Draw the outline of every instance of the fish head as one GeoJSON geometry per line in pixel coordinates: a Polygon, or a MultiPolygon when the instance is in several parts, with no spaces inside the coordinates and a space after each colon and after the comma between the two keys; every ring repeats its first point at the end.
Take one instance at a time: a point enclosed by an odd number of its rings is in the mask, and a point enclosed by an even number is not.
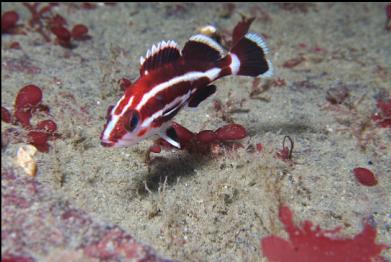
{"type": "Polygon", "coordinates": [[[143,124],[143,120],[146,117],[142,115],[141,111],[137,110],[132,104],[133,97],[128,98],[126,94],[119,101],[116,106],[112,106],[108,108],[107,116],[106,117],[107,121],[102,132],[100,137],[102,145],[106,147],[127,147],[133,145],[137,143],[145,138],[149,137],[154,129],[151,126],[143,124]]]}

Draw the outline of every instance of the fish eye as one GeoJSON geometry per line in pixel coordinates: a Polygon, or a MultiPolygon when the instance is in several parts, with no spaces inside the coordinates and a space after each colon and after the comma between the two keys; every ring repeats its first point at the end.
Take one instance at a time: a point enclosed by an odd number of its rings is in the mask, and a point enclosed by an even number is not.
{"type": "Polygon", "coordinates": [[[137,126],[139,122],[140,117],[138,112],[135,110],[129,110],[125,113],[124,118],[124,127],[128,132],[132,132],[137,126]]]}

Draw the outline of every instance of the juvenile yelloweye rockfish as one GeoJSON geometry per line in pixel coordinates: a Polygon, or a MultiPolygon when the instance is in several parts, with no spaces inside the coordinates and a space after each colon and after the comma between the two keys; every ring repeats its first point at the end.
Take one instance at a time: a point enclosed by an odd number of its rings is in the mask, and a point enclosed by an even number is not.
{"type": "Polygon", "coordinates": [[[180,148],[180,144],[174,129],[171,125],[171,121],[181,108],[186,107],[194,108],[216,91],[216,86],[210,83],[220,78],[229,75],[239,75],[255,77],[268,77],[272,75],[272,64],[265,56],[268,52],[265,42],[261,37],[253,33],[248,33],[236,42],[229,52],[225,53],[221,45],[211,38],[205,35],[199,34],[192,36],[185,45],[181,53],[174,41],[161,42],[147,51],[146,58],[140,57],[140,77],[126,89],[124,95],[108,113],[107,122],[101,135],[102,146],[111,147],[125,147],[134,144],[143,139],[156,134],[175,147],[180,148]]]}

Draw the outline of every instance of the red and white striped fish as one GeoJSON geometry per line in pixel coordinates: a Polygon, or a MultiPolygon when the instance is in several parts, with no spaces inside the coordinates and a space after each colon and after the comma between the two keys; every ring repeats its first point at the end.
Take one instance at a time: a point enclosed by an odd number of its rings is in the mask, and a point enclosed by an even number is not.
{"type": "Polygon", "coordinates": [[[107,122],[101,135],[101,145],[108,147],[124,147],[132,145],[143,139],[154,135],[158,135],[173,146],[180,148],[180,144],[174,129],[171,125],[171,121],[178,112],[184,107],[194,108],[216,91],[216,86],[210,84],[219,78],[230,75],[239,75],[255,77],[270,77],[272,73],[272,64],[266,57],[268,49],[262,37],[253,33],[247,33],[235,43],[229,52],[225,53],[221,45],[211,38],[205,35],[199,34],[191,36],[181,52],[174,41],[162,41],[148,51],[145,58],[140,57],[140,77],[126,89],[124,94],[114,107],[108,111],[107,122]]]}

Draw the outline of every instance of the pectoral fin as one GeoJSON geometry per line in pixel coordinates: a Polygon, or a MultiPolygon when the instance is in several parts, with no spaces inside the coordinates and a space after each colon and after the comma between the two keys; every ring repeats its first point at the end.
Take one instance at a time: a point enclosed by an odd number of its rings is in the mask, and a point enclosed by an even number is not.
{"type": "Polygon", "coordinates": [[[189,100],[188,105],[188,107],[193,108],[197,107],[200,103],[216,92],[216,86],[214,85],[210,85],[203,88],[198,89],[191,97],[189,100]]]}
{"type": "Polygon", "coordinates": [[[175,130],[172,126],[171,126],[166,129],[165,129],[160,133],[160,137],[173,146],[179,149],[181,148],[180,144],[179,139],[175,130]]]}

